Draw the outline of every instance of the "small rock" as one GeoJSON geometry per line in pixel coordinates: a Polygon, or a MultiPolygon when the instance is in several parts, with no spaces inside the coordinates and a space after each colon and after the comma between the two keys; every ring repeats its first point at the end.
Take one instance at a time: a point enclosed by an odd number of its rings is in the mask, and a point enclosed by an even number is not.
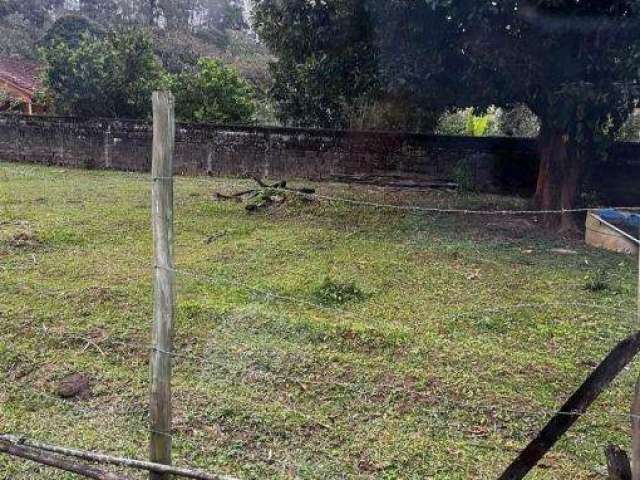
{"type": "Polygon", "coordinates": [[[89,382],[89,378],[83,374],[73,374],[61,380],[58,385],[57,390],[57,395],[62,398],[82,398],[86,396],[90,387],[89,382]]]}
{"type": "Polygon", "coordinates": [[[562,255],[577,255],[578,253],[577,251],[566,249],[553,249],[549,250],[553,253],[554,253],[562,255]]]}

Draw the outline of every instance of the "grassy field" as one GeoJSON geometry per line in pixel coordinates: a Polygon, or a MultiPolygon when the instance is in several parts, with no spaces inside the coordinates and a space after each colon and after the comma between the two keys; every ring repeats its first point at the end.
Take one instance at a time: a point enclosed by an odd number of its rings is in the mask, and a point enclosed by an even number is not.
{"type": "MultiPolygon", "coordinates": [[[[294,200],[264,212],[248,214],[240,203],[213,201],[212,191],[232,192],[251,182],[231,179],[182,179],[176,181],[176,247],[179,287],[174,371],[175,463],[252,478],[486,479],[495,477],[601,359],[633,327],[635,304],[634,260],[542,233],[532,218],[417,214],[335,203],[294,200]],[[557,254],[555,248],[575,249],[576,255],[557,254]]],[[[144,459],[148,440],[147,411],[152,269],[148,175],[73,170],[0,163],[0,372],[0,430],[59,444],[144,459]],[[91,392],[80,399],[64,400],[55,396],[59,380],[80,371],[91,378],[91,392]]],[[[628,407],[637,370],[635,366],[624,373],[534,472],[533,479],[603,478],[603,447],[610,442],[628,446],[628,407]]],[[[469,208],[526,207],[519,199],[447,192],[399,192],[370,187],[322,184],[319,193],[378,202],[469,208]]],[[[0,456],[0,477],[15,479],[75,477],[0,456]]]]}

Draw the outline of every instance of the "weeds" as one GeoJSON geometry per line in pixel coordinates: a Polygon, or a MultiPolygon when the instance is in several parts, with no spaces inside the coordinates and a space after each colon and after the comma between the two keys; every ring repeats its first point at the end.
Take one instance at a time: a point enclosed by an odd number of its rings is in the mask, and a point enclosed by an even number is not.
{"type": "Polygon", "coordinates": [[[340,283],[335,281],[328,277],[326,277],[320,286],[319,286],[314,290],[313,295],[314,300],[323,305],[331,306],[332,305],[342,305],[353,302],[362,301],[367,297],[363,291],[352,282],[346,283],[340,283]]]}

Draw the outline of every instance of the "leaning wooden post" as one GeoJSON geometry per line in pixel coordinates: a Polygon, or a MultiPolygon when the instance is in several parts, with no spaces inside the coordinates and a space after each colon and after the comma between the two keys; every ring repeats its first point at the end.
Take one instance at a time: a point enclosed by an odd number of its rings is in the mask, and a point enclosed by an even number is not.
{"type": "MultiPolygon", "coordinates": [[[[631,423],[632,445],[632,456],[631,460],[632,474],[632,480],[640,480],[640,378],[637,378],[631,409],[631,423]]],[[[640,330],[640,242],[638,245],[638,259],[637,307],[636,330],[640,330]]],[[[640,228],[637,235],[640,241],[640,228]]]]}
{"type": "Polygon", "coordinates": [[[522,480],[578,419],[598,397],[601,393],[635,357],[640,351],[640,330],[617,344],[614,348],[565,403],[538,434],[506,469],[497,480],[522,480]]]}
{"type": "MultiPolygon", "coordinates": [[[[152,163],[152,225],[154,244],[154,306],[152,336],[152,346],[150,358],[151,374],[150,415],[150,461],[170,465],[172,444],[171,439],[171,373],[172,331],[175,312],[175,276],[173,256],[173,189],[172,170],[175,130],[173,94],[166,92],[153,92],[153,140],[152,163]]],[[[170,474],[150,472],[150,480],[170,480],[170,474]]]]}
{"type": "Polygon", "coordinates": [[[638,379],[636,383],[631,409],[632,458],[631,461],[632,480],[640,480],[640,379],[638,379]]]}

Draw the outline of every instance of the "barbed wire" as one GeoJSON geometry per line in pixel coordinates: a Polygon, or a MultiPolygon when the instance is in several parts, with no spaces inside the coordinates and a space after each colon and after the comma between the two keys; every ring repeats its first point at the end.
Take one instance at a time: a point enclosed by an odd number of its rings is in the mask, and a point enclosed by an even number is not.
{"type": "MultiPolygon", "coordinates": [[[[253,286],[238,280],[231,279],[226,276],[216,276],[193,272],[186,270],[156,265],[156,268],[167,270],[173,273],[190,277],[199,281],[215,285],[220,281],[264,296],[268,299],[273,299],[334,313],[364,321],[369,321],[363,315],[334,306],[329,306],[307,300],[281,294],[253,286]]],[[[485,309],[477,309],[445,314],[446,317],[458,317],[512,310],[517,309],[554,307],[579,307],[592,308],[627,315],[634,315],[636,311],[584,302],[542,302],[538,303],[521,303],[500,307],[493,307],[485,309]]]]}
{"type": "MultiPolygon", "coordinates": [[[[629,413],[611,409],[604,411],[580,412],[571,412],[540,407],[528,410],[505,407],[500,405],[456,400],[440,395],[433,396],[425,391],[396,384],[376,383],[375,388],[385,388],[393,391],[422,396],[429,395],[430,401],[436,401],[439,405],[427,408],[421,405],[423,411],[438,414],[446,413],[453,408],[466,412],[482,411],[494,415],[507,414],[523,416],[545,417],[551,415],[563,415],[582,418],[587,417],[600,419],[604,416],[629,419],[640,419],[640,417],[629,413]]],[[[426,207],[414,205],[399,205],[390,203],[365,201],[297,191],[292,189],[283,189],[275,187],[267,187],[273,190],[330,203],[339,203],[370,208],[410,211],[423,213],[473,215],[537,215],[582,213],[602,207],[553,210],[484,210],[426,207]]],[[[241,281],[222,276],[214,276],[175,268],[156,266],[178,274],[215,284],[221,281],[261,295],[270,300],[276,300],[335,313],[360,320],[369,320],[362,315],[340,308],[324,305],[304,299],[288,296],[262,288],[253,286],[241,281]]],[[[580,307],[594,308],[619,314],[632,315],[634,312],[620,308],[580,302],[548,302],[544,303],[521,303],[507,306],[448,313],[446,317],[457,317],[531,308],[563,307],[572,308],[580,307]]],[[[364,387],[355,383],[339,382],[328,380],[308,380],[300,377],[282,376],[277,379],[283,382],[355,389],[360,389],[364,387]]],[[[208,357],[165,351],[152,347],[151,350],[159,354],[179,358],[201,361],[209,367],[216,366],[208,357]]],[[[640,210],[640,207],[618,207],[625,210],[633,211],[640,210]]],[[[173,432],[161,432],[149,430],[157,434],[173,436],[173,432]]],[[[175,179],[173,177],[157,177],[151,181],[175,179]]],[[[304,415],[312,421],[317,421],[303,413],[290,409],[295,412],[304,415]]],[[[105,413],[104,410],[93,410],[92,413],[105,413]]],[[[105,351],[98,347],[101,354],[105,356],[105,351]]],[[[68,401],[65,405],[77,406],[68,401]]],[[[60,400],[50,394],[49,398],[60,400]]],[[[290,408],[285,405],[280,405],[284,408],[290,408]]]]}
{"type": "MultiPolygon", "coordinates": [[[[411,211],[423,213],[469,215],[503,216],[510,215],[520,216],[529,215],[562,215],[578,213],[587,213],[594,210],[615,209],[630,211],[640,211],[640,206],[601,206],[574,208],[550,209],[481,209],[426,207],[417,205],[395,204],[345,198],[323,194],[302,192],[292,188],[283,188],[276,186],[259,187],[259,188],[291,194],[310,200],[318,200],[333,203],[340,203],[358,206],[405,211],[411,211]]],[[[157,181],[186,179],[190,181],[211,184],[216,182],[229,183],[224,179],[217,179],[213,180],[208,178],[179,176],[167,177],[150,177],[144,174],[134,174],[128,173],[125,178],[140,181],[157,181]]],[[[109,178],[101,176],[95,176],[94,179],[109,178]]],[[[251,179],[245,179],[245,184],[251,179]]],[[[114,183],[114,187],[121,184],[114,183]]],[[[38,175],[33,177],[40,178],[38,175]]]]}
{"type": "MultiPolygon", "coordinates": [[[[564,411],[548,408],[516,409],[495,404],[490,404],[456,401],[447,397],[432,395],[428,392],[402,385],[376,382],[371,386],[378,388],[383,388],[395,392],[402,392],[419,397],[428,397],[428,401],[439,401],[438,408],[426,409],[421,406],[421,410],[436,413],[451,406],[464,411],[476,410],[487,412],[546,417],[555,414],[580,417],[591,416],[598,416],[602,414],[618,417],[631,418],[630,413],[613,410],[609,410],[602,412],[586,412],[564,411]]],[[[129,408],[121,409],[100,409],[83,407],[73,402],[68,402],[56,396],[40,391],[32,392],[46,399],[53,400],[84,414],[119,413],[129,414],[146,413],[146,410],[129,408]]],[[[275,377],[277,381],[302,385],[306,384],[330,387],[337,387],[349,389],[358,389],[364,386],[351,382],[344,382],[328,380],[311,380],[300,377],[288,376],[275,377]]],[[[149,350],[178,359],[197,361],[209,367],[219,368],[222,364],[215,363],[205,356],[188,353],[171,352],[150,346],[149,350]]],[[[100,347],[100,354],[104,356],[112,356],[107,347],[100,347]]]]}
{"type": "MultiPolygon", "coordinates": [[[[577,208],[547,209],[526,209],[522,210],[514,209],[494,209],[490,210],[451,208],[426,207],[415,205],[403,205],[383,203],[360,200],[350,199],[315,193],[303,192],[293,188],[284,188],[277,186],[268,186],[264,187],[260,186],[259,189],[278,191],[284,193],[294,194],[303,198],[320,200],[328,202],[341,203],[359,206],[371,207],[381,209],[389,209],[421,212],[426,213],[456,214],[469,215],[473,214],[480,215],[493,215],[497,216],[510,215],[542,215],[557,214],[586,213],[594,210],[615,209],[631,211],[640,211],[640,206],[631,206],[627,207],[623,206],[616,207],[610,206],[600,206],[577,208]]],[[[158,181],[166,181],[184,177],[175,176],[173,177],[151,177],[151,182],[158,181]]],[[[196,178],[195,181],[203,181],[196,178]]]]}
{"type": "MultiPolygon", "coordinates": [[[[495,413],[505,413],[515,415],[524,415],[546,417],[550,415],[559,415],[577,417],[587,417],[605,415],[630,419],[640,419],[640,415],[633,415],[629,412],[625,412],[611,409],[599,412],[565,411],[550,408],[538,407],[531,409],[518,409],[495,404],[475,403],[468,401],[457,401],[441,395],[432,395],[428,392],[395,384],[375,383],[371,386],[378,388],[384,388],[396,393],[401,392],[413,395],[417,397],[428,397],[428,401],[435,401],[439,402],[438,408],[428,408],[420,407],[421,411],[436,413],[451,407],[464,411],[479,411],[495,413]]],[[[338,387],[358,390],[364,386],[354,383],[325,380],[310,380],[300,377],[282,376],[275,379],[281,382],[305,385],[304,384],[328,387],[338,387]]],[[[218,368],[219,365],[200,355],[171,352],[154,347],[150,347],[151,351],[174,358],[199,361],[210,367],[218,368]]]]}

